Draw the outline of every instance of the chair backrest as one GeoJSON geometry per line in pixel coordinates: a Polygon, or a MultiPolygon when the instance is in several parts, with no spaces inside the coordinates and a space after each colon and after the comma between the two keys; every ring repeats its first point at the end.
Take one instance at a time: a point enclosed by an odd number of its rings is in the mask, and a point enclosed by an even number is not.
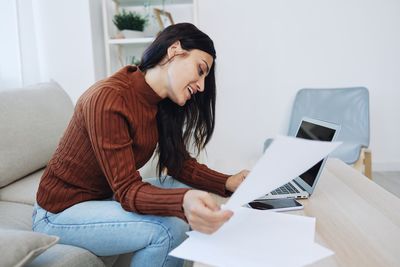
{"type": "Polygon", "coordinates": [[[288,133],[289,136],[294,136],[302,118],[307,117],[334,123],[341,125],[341,129],[336,140],[344,142],[330,156],[339,158],[349,164],[354,163],[359,157],[361,148],[369,146],[370,127],[369,120],[369,93],[367,88],[363,87],[353,87],[351,88],[311,89],[302,89],[298,91],[293,106],[288,133]]]}

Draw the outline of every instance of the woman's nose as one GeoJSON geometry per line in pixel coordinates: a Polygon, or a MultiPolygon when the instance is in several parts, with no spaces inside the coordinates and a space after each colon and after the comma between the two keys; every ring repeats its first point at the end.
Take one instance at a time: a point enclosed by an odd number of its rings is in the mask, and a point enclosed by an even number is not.
{"type": "Polygon", "coordinates": [[[197,81],[196,86],[198,91],[203,92],[204,90],[204,79],[201,79],[197,81]]]}

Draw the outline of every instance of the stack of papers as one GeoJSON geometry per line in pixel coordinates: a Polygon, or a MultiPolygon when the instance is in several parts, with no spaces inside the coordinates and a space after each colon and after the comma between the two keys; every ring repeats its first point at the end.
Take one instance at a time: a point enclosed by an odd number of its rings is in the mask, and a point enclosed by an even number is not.
{"type": "Polygon", "coordinates": [[[292,215],[269,211],[264,211],[247,208],[240,208],[234,211],[235,215],[222,227],[214,234],[208,235],[193,231],[188,233],[190,237],[169,254],[173,256],[216,266],[237,267],[250,266],[248,267],[285,266],[303,266],[333,254],[331,251],[315,243],[314,242],[315,219],[308,217],[292,215]]]}
{"type": "Polygon", "coordinates": [[[278,136],[244,181],[223,208],[234,211],[232,218],[213,234],[209,235],[194,231],[188,233],[189,238],[169,254],[172,256],[216,266],[227,266],[231,267],[240,266],[303,266],[311,263],[333,254],[333,252],[319,245],[314,243],[315,219],[307,217],[246,208],[242,206],[288,182],[310,168],[326,156],[338,146],[340,142],[324,142],[278,136]]]}

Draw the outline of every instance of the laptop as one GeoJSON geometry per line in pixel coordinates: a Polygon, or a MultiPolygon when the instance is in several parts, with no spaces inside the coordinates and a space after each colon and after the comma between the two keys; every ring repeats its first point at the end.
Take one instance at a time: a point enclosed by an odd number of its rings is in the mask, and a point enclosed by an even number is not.
{"type": "MultiPolygon", "coordinates": [[[[326,157],[308,170],[288,183],[260,198],[261,199],[295,198],[307,198],[311,196],[316,186],[318,179],[322,172],[327,157],[326,157]]],[[[312,140],[329,141],[335,141],[337,135],[340,129],[340,126],[336,124],[314,119],[304,117],[301,121],[296,134],[296,137],[312,140]]]]}

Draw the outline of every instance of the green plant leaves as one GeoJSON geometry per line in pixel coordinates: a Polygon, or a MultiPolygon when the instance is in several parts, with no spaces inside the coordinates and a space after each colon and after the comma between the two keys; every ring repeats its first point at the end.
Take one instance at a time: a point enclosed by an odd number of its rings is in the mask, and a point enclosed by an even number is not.
{"type": "Polygon", "coordinates": [[[116,26],[120,31],[123,30],[130,30],[143,31],[148,22],[148,18],[143,16],[138,13],[124,10],[122,10],[122,13],[118,14],[115,15],[113,21],[116,26]]]}

